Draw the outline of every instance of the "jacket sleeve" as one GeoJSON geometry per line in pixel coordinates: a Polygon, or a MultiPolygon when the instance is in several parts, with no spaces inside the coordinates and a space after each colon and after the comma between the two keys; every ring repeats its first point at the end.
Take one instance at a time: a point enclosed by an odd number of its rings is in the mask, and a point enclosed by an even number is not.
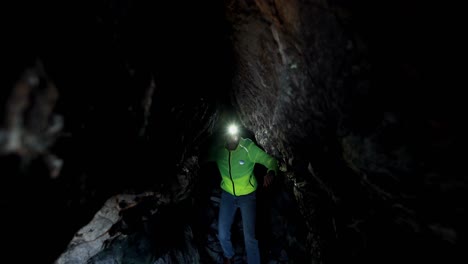
{"type": "Polygon", "coordinates": [[[251,161],[257,163],[261,164],[267,168],[267,172],[271,171],[275,171],[274,172],[276,176],[278,173],[278,163],[276,159],[268,154],[252,142],[249,147],[249,152],[251,161]]]}

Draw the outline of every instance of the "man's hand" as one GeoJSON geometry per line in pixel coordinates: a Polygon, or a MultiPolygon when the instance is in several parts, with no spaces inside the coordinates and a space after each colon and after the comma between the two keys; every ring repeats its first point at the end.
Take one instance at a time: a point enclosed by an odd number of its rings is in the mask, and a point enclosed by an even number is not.
{"type": "Polygon", "coordinates": [[[274,172],[273,171],[269,171],[264,177],[263,187],[268,187],[272,184],[274,175],[274,172]]]}

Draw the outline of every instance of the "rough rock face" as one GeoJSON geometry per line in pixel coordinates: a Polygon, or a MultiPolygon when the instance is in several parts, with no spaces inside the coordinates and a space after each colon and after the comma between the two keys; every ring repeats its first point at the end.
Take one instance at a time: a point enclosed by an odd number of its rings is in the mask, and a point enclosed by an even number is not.
{"type": "Polygon", "coordinates": [[[6,102],[6,109],[4,119],[4,126],[0,131],[0,154],[4,156],[13,155],[19,155],[23,161],[24,168],[29,167],[32,161],[38,158],[43,159],[48,167],[50,177],[54,178],[59,175],[63,161],[51,152],[50,148],[54,145],[63,127],[63,117],[55,112],[55,107],[59,97],[57,88],[54,84],[48,77],[40,61],[37,61],[35,64],[25,70],[15,84],[6,102]]]}
{"type": "MultiPolygon", "coordinates": [[[[257,1],[228,1],[227,7],[236,61],[232,100],[244,125],[253,132],[260,143],[268,152],[281,159],[286,169],[285,180],[294,183],[294,193],[308,228],[307,246],[310,263],[351,262],[388,263],[420,261],[454,261],[460,237],[460,220],[465,217],[459,202],[466,187],[466,179],[462,180],[450,171],[458,166],[456,128],[448,121],[458,114],[455,108],[449,105],[452,95],[441,95],[429,87],[443,79],[432,78],[433,83],[425,78],[432,74],[446,77],[446,70],[439,66],[437,70],[427,67],[423,53],[436,46],[429,43],[429,34],[421,29],[418,36],[409,35],[422,23],[429,22],[428,17],[420,16],[416,22],[412,17],[419,6],[411,4],[403,8],[398,2],[384,8],[365,0],[355,5],[338,1],[257,1]],[[434,109],[433,104],[443,104],[446,109],[434,109]],[[444,187],[433,185],[442,179],[444,187]],[[393,33],[383,31],[391,28],[393,33]]],[[[432,59],[438,63],[447,63],[436,54],[432,59]]]]}
{"type": "MultiPolygon", "coordinates": [[[[77,264],[86,263],[90,264],[119,263],[171,263],[175,262],[182,263],[201,263],[197,248],[193,243],[193,234],[189,226],[176,226],[172,223],[155,221],[161,218],[159,211],[165,210],[164,206],[170,201],[152,193],[144,193],[137,195],[119,195],[109,198],[88,224],[80,229],[74,236],[67,248],[57,259],[54,263],[59,264],[77,264]],[[145,213],[140,221],[143,225],[143,230],[133,230],[129,233],[128,229],[135,228],[129,220],[127,211],[135,207],[141,207],[140,203],[152,197],[159,198],[145,203],[153,205],[151,213],[145,213]],[[155,249],[161,249],[155,241],[166,245],[171,243],[164,240],[172,238],[163,236],[153,225],[160,225],[159,228],[169,229],[182,228],[183,236],[180,244],[166,251],[159,252],[155,249]]],[[[170,236],[176,236],[177,232],[175,232],[170,236]]],[[[166,217],[172,214],[166,213],[166,217]]]]}

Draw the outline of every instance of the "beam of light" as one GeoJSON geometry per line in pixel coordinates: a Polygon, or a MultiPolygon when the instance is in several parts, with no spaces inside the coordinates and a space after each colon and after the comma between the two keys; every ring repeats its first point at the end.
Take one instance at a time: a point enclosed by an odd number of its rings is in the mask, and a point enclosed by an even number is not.
{"type": "Polygon", "coordinates": [[[238,132],[238,127],[234,124],[230,124],[232,125],[229,125],[228,129],[228,133],[231,135],[236,135],[238,132]]]}

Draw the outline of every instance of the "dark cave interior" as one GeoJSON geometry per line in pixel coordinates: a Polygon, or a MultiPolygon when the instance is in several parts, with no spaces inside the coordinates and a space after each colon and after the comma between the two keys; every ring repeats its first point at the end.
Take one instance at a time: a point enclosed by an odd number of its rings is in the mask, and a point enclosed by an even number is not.
{"type": "MultiPolygon", "coordinates": [[[[218,129],[223,129],[225,113],[232,113],[244,128],[243,133],[280,161],[281,173],[271,189],[259,189],[258,232],[263,263],[404,263],[425,262],[464,263],[467,181],[463,167],[462,124],[461,69],[456,69],[459,53],[458,10],[430,4],[424,1],[376,3],[372,1],[292,1],[248,0],[159,2],[124,0],[73,3],[58,1],[27,2],[19,1],[5,3],[1,21],[3,35],[0,122],[1,227],[5,244],[1,251],[3,258],[40,263],[218,263],[216,236],[211,226],[216,220],[218,180],[215,168],[198,163],[199,156],[218,129]],[[119,202],[111,225],[98,238],[71,247],[69,243],[80,229],[90,223],[112,196],[119,202]],[[54,262],[65,252],[71,252],[60,262],[54,262]],[[89,253],[76,253],[81,245],[89,253]]],[[[233,240],[241,243],[240,233],[233,231],[233,240]]],[[[266,172],[260,166],[255,173],[260,177],[266,172]]]]}

